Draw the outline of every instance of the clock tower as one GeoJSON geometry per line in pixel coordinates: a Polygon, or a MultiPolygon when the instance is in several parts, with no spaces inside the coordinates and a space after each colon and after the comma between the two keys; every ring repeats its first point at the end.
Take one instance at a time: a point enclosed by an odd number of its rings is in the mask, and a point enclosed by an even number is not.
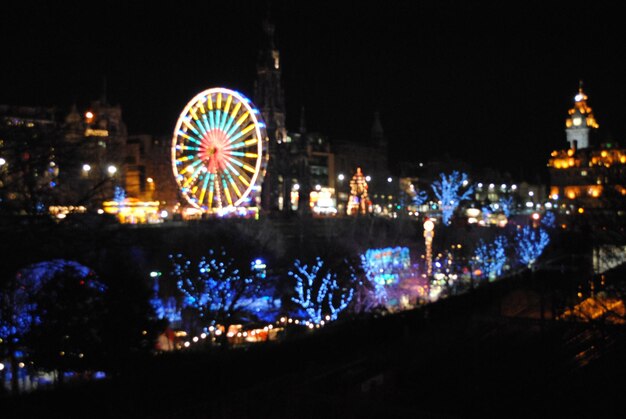
{"type": "Polygon", "coordinates": [[[566,120],[566,132],[567,140],[571,149],[584,149],[589,147],[589,135],[591,129],[597,129],[599,126],[594,117],[591,109],[587,104],[588,97],[582,90],[582,80],[579,85],[578,93],[574,98],[574,107],[568,111],[569,116],[566,120]]]}

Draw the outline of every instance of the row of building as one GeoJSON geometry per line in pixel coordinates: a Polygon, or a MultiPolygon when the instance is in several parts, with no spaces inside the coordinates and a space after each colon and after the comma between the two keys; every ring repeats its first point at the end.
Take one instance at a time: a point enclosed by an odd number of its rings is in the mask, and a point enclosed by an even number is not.
{"type": "MultiPolygon", "coordinates": [[[[95,212],[116,214],[123,222],[157,222],[183,214],[185,208],[172,172],[172,141],[169,135],[129,135],[120,105],[110,105],[104,91],[101,97],[82,110],[74,106],[67,111],[51,108],[0,105],[0,210],[6,214],[35,214],[50,213],[60,219],[72,213],[95,212]]],[[[392,217],[438,211],[438,203],[431,200],[414,205],[420,191],[428,191],[438,174],[451,168],[436,162],[419,163],[420,171],[403,177],[389,171],[388,144],[378,112],[374,113],[370,138],[359,141],[331,141],[326,135],[308,130],[302,108],[298,130],[287,130],[284,91],[282,87],[280,53],[275,44],[273,25],[266,20],[263,25],[264,43],[258,55],[254,100],[264,119],[269,139],[269,159],[262,185],[259,189],[261,213],[270,216],[335,216],[349,214],[355,199],[368,199],[361,212],[392,217]],[[367,193],[355,198],[356,183],[367,193]],[[352,179],[360,168],[362,179],[352,179]]],[[[518,211],[534,211],[552,208],[568,211],[584,208],[619,208],[626,192],[626,151],[613,143],[594,139],[598,125],[581,85],[566,120],[567,149],[553,151],[548,161],[550,185],[519,183],[498,173],[484,175],[468,170],[474,189],[473,201],[467,203],[468,208],[484,208],[511,197],[518,211]]]]}

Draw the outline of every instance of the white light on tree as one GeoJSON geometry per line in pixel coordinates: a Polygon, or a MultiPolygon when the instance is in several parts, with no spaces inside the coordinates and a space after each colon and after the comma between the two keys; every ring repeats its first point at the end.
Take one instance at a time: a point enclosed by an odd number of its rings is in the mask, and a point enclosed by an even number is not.
{"type": "Polygon", "coordinates": [[[82,166],[82,170],[86,172],[89,172],[91,170],[91,166],[89,164],[85,164],[82,166]]]}
{"type": "Polygon", "coordinates": [[[113,165],[109,165],[107,169],[107,170],[110,175],[114,175],[117,171],[117,168],[113,165]]]}
{"type": "Polygon", "coordinates": [[[338,180],[341,181],[343,181],[345,178],[344,174],[339,174],[338,176],[338,180]]]}
{"type": "Polygon", "coordinates": [[[367,175],[365,178],[366,181],[369,182],[371,181],[371,176],[367,175]]]}
{"type": "Polygon", "coordinates": [[[6,164],[6,160],[4,158],[0,158],[0,166],[4,166],[2,165],[6,164]]]}
{"type": "Polygon", "coordinates": [[[392,182],[392,178],[390,177],[388,177],[387,180],[387,182],[391,183],[392,182]]]}
{"type": "Polygon", "coordinates": [[[433,192],[440,202],[443,224],[447,225],[449,224],[453,214],[461,201],[470,198],[473,192],[473,188],[470,185],[465,191],[461,192],[461,188],[464,181],[468,179],[466,174],[454,171],[449,175],[442,173],[440,175],[440,179],[432,183],[431,187],[433,192]]]}

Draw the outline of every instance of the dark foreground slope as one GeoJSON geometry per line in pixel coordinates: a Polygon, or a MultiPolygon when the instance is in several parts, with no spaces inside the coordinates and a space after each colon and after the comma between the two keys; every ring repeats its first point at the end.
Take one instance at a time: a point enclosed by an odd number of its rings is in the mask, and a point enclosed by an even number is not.
{"type": "Polygon", "coordinates": [[[418,310],[380,317],[364,318],[337,324],[281,342],[216,353],[189,352],[138,360],[121,377],[97,383],[1,400],[2,417],[125,418],[360,418],[367,417],[474,418],[541,418],[545,417],[598,418],[626,417],[622,384],[626,378],[626,339],[623,327],[557,322],[547,319],[501,316],[501,303],[511,292],[522,289],[532,280],[554,278],[555,273],[537,273],[535,279],[522,276],[480,288],[469,294],[447,299],[418,310]]]}

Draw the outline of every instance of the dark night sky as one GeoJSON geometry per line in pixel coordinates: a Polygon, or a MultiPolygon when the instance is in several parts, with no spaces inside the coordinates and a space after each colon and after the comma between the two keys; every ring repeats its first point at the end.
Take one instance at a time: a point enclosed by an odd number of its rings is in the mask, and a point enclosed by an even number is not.
{"type": "MultiPolygon", "coordinates": [[[[374,111],[378,109],[389,140],[392,160],[427,161],[448,155],[465,160],[476,167],[487,166],[527,177],[543,171],[550,150],[565,145],[564,120],[581,78],[604,134],[626,145],[626,120],[623,116],[626,103],[626,27],[620,13],[608,2],[500,2],[400,1],[377,2],[345,1],[272,1],[272,17],[276,25],[276,41],[281,54],[288,129],[298,128],[300,108],[305,105],[308,129],[323,132],[333,139],[358,140],[369,135],[374,111]]],[[[252,98],[262,19],[267,11],[267,1],[181,1],[167,7],[155,6],[156,2],[114,0],[103,2],[63,2],[62,6],[30,1],[3,2],[0,8],[1,39],[0,104],[56,106],[65,111],[73,101],[82,106],[99,97],[104,75],[107,80],[109,102],[120,104],[130,133],[170,134],[181,108],[200,90],[220,85],[236,89],[252,98]]]]}

